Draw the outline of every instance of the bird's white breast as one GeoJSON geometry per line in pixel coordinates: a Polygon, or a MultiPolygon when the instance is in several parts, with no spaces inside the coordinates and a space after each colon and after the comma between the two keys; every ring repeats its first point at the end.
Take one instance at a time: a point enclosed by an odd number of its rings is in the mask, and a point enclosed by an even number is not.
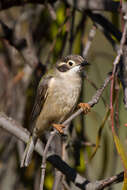
{"type": "Polygon", "coordinates": [[[79,78],[79,77],[75,79],[76,78],[71,79],[70,77],[65,77],[61,78],[53,78],[50,84],[49,98],[52,99],[53,104],[54,108],[50,108],[54,110],[54,112],[58,112],[58,115],[65,116],[69,114],[75,107],[78,100],[81,89],[81,78],[79,78]]]}

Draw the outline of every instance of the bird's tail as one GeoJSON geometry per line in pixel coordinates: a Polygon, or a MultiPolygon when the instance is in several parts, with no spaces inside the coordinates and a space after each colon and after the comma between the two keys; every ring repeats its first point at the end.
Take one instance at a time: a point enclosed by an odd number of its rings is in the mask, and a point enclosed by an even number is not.
{"type": "Polygon", "coordinates": [[[30,163],[33,153],[34,149],[35,146],[37,141],[37,137],[35,136],[30,136],[30,137],[25,150],[21,161],[20,167],[27,167],[30,163]]]}

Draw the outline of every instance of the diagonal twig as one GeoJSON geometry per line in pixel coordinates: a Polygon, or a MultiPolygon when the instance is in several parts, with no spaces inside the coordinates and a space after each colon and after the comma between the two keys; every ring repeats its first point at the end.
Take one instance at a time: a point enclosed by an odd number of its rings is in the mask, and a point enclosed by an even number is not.
{"type": "MultiPolygon", "coordinates": [[[[111,178],[108,180],[104,180],[92,182],[89,181],[85,178],[81,176],[77,173],[75,169],[72,168],[66,163],[57,155],[54,155],[51,151],[47,156],[47,161],[48,161],[56,168],[64,174],[68,180],[73,182],[76,186],[83,190],[83,189],[90,190],[98,190],[106,188],[100,188],[101,185],[105,183],[104,182],[108,185],[107,186],[111,185],[112,183],[119,182],[123,181],[123,171],[122,173],[117,175],[117,177],[111,178]]],[[[1,113],[0,114],[0,127],[7,131],[8,132],[12,135],[24,142],[27,143],[30,135],[28,131],[22,127],[21,126],[18,122],[14,121],[13,119],[8,117],[5,114],[1,113]]],[[[43,155],[43,147],[41,141],[38,140],[36,147],[35,145],[35,149],[42,157],[43,155]]]]}
{"type": "Polygon", "coordinates": [[[55,131],[51,132],[51,139],[50,137],[43,152],[43,156],[41,168],[41,179],[40,186],[40,190],[43,190],[44,182],[45,173],[46,167],[46,160],[49,147],[54,137],[54,135],[55,131]]]}
{"type": "MultiPolygon", "coordinates": [[[[82,188],[88,183],[89,183],[87,179],[86,178],[84,183],[84,178],[82,178],[79,174],[77,175],[76,171],[73,169],[69,169],[70,168],[66,163],[62,161],[60,157],[58,155],[54,155],[54,157],[51,153],[47,154],[49,147],[49,146],[51,142],[54,137],[58,132],[55,130],[50,136],[48,142],[44,151],[44,153],[42,149],[42,146],[39,142],[35,147],[35,148],[42,156],[42,151],[43,153],[44,158],[43,156],[42,167],[42,178],[43,180],[41,180],[40,188],[42,189],[44,180],[45,171],[45,166],[46,159],[49,161],[57,168],[63,173],[63,170],[65,175],[69,176],[69,177],[71,181],[75,181],[76,185],[82,188]],[[83,184],[82,185],[76,182],[80,179],[81,182],[82,181],[83,184]],[[70,170],[71,173],[69,173],[68,169],[70,170]],[[58,161],[59,165],[57,163],[58,161]],[[60,167],[63,166],[63,168],[60,167]],[[48,155],[50,154],[51,156],[48,155]]],[[[22,134],[21,131],[22,129],[20,125],[17,125],[19,126],[15,128],[12,126],[17,124],[11,119],[9,119],[7,117],[2,114],[0,116],[0,125],[4,126],[6,130],[7,130],[13,134],[17,137],[26,142],[28,141],[29,134],[27,130],[23,129],[22,134]],[[8,122],[9,120],[10,120],[10,122],[8,122]],[[12,122],[12,124],[11,124],[11,120],[12,122]],[[23,134],[22,135],[22,136],[19,135],[23,134]]],[[[103,85],[102,87],[98,89],[96,93],[88,103],[92,108],[95,104],[97,104],[105,88],[111,79],[111,76],[108,76],[105,80],[103,85]]],[[[74,118],[83,112],[83,109],[81,108],[70,117],[65,121],[64,120],[63,125],[67,126],[74,118]]],[[[64,129],[67,130],[68,126],[64,129]]]]}

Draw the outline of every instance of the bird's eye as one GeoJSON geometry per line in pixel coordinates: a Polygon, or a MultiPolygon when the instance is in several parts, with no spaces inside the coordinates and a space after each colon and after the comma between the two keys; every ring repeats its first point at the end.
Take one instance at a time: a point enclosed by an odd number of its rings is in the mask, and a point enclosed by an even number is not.
{"type": "Polygon", "coordinates": [[[70,61],[68,63],[69,66],[73,66],[74,64],[74,62],[70,61]]]}

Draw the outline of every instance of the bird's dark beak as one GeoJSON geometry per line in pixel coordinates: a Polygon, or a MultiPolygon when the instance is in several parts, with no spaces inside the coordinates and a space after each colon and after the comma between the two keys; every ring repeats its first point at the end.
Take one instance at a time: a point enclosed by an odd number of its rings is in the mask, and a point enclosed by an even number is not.
{"type": "Polygon", "coordinates": [[[90,65],[85,59],[81,64],[81,72],[82,70],[81,75],[83,78],[86,77],[85,69],[84,71],[85,66],[90,65]]]}
{"type": "Polygon", "coordinates": [[[87,61],[83,61],[81,64],[82,67],[89,65],[90,65],[87,61]]]}

